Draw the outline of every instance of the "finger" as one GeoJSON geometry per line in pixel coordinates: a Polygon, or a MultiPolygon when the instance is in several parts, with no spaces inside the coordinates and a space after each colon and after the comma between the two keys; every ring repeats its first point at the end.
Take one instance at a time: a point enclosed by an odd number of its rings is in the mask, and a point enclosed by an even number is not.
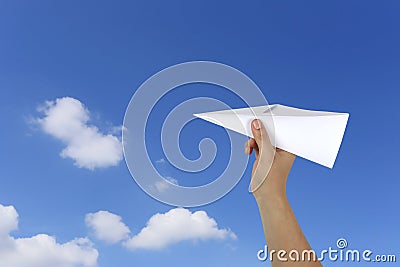
{"type": "Polygon", "coordinates": [[[261,184],[263,183],[267,176],[270,168],[274,159],[274,148],[272,147],[270,139],[267,131],[263,124],[260,120],[256,119],[257,120],[253,120],[251,126],[254,138],[255,141],[259,149],[256,152],[256,157],[258,161],[253,173],[252,179],[249,187],[249,191],[252,192],[258,189],[261,184]]]}
{"type": "Polygon", "coordinates": [[[253,135],[253,137],[259,148],[262,149],[263,142],[262,137],[262,131],[263,125],[261,121],[257,119],[256,119],[252,121],[251,126],[252,131],[253,135]]]}
{"type": "Polygon", "coordinates": [[[264,146],[269,149],[272,147],[267,130],[266,129],[261,120],[257,119],[255,119],[254,121],[253,119],[251,126],[254,138],[257,144],[259,149],[262,150],[263,146],[264,146]]]}
{"type": "Polygon", "coordinates": [[[250,142],[249,142],[250,140],[250,139],[246,141],[244,145],[244,153],[247,154],[251,154],[250,142]]]}
{"type": "Polygon", "coordinates": [[[244,146],[244,150],[245,154],[251,154],[253,150],[254,150],[258,151],[258,147],[256,141],[252,138],[251,138],[245,142],[244,146]]]}
{"type": "Polygon", "coordinates": [[[248,141],[249,146],[250,150],[250,154],[251,154],[253,150],[258,151],[259,149],[257,144],[254,138],[250,138],[248,141]]]}
{"type": "Polygon", "coordinates": [[[261,130],[262,123],[258,120],[256,119],[252,121],[251,126],[252,131],[253,135],[253,137],[256,142],[261,149],[262,145],[261,130]]]}

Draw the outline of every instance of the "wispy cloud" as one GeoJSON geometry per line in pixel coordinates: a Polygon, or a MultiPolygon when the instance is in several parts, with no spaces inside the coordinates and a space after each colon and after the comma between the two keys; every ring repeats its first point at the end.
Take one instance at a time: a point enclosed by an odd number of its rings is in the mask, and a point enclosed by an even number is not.
{"type": "MultiPolygon", "coordinates": [[[[100,240],[107,240],[120,241],[127,248],[131,250],[136,250],[140,249],[149,250],[157,250],[165,248],[171,245],[185,241],[196,240],[215,240],[236,239],[236,235],[231,230],[227,229],[219,228],[216,220],[208,216],[205,211],[197,211],[193,213],[186,209],[182,208],[174,208],[165,213],[159,213],[152,216],[148,221],[145,227],[136,235],[132,235],[130,230],[121,220],[120,216],[107,212],[101,211],[102,215],[108,214],[105,216],[113,219],[99,220],[98,219],[95,230],[92,224],[87,225],[95,231],[100,240]],[[111,235],[109,229],[118,229],[113,231],[111,235]],[[114,234],[114,237],[109,236],[114,234]]],[[[93,214],[100,214],[98,212],[93,214]]]]}
{"type": "Polygon", "coordinates": [[[13,206],[4,206],[0,204],[0,266],[17,267],[52,267],[56,266],[69,267],[92,267],[97,266],[98,252],[93,246],[91,241],[86,238],[78,238],[65,243],[57,243],[56,238],[45,234],[39,234],[31,237],[19,238],[15,238],[9,234],[18,228],[18,214],[16,210],[13,206]]]}
{"type": "MultiPolygon", "coordinates": [[[[151,185],[152,189],[154,189],[161,193],[167,191],[170,187],[171,189],[172,184],[179,185],[178,180],[172,177],[167,175],[163,175],[163,180],[158,181],[153,185],[151,185]]],[[[155,161],[155,162],[158,166],[159,169],[163,170],[166,166],[167,162],[164,158],[160,158],[160,159],[155,161]]]]}
{"type": "Polygon", "coordinates": [[[164,158],[160,158],[162,159],[156,160],[156,163],[161,164],[165,163],[166,162],[164,158]]]}
{"type": "Polygon", "coordinates": [[[117,165],[122,159],[122,146],[118,137],[112,134],[103,134],[96,126],[89,124],[90,117],[90,113],[83,103],[76,99],[69,97],[58,98],[54,101],[47,101],[44,106],[37,109],[44,115],[35,120],[44,132],[62,141],[66,146],[60,153],[61,157],[66,158],[70,158],[74,160],[76,166],[92,170],[96,168],[104,168],[117,165]]]}
{"type": "Polygon", "coordinates": [[[171,177],[164,177],[164,180],[158,181],[155,183],[155,187],[157,191],[162,192],[163,192],[170,188],[172,183],[173,184],[178,185],[178,181],[175,179],[171,177]]]}

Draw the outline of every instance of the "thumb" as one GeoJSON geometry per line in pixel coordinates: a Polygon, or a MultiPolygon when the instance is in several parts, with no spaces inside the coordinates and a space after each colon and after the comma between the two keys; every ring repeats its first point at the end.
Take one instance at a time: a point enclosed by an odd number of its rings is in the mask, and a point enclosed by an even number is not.
{"type": "Polygon", "coordinates": [[[252,121],[251,126],[253,137],[255,140],[260,151],[261,150],[262,150],[263,145],[265,145],[264,142],[269,142],[269,139],[268,134],[263,124],[260,119],[256,119],[252,121]]]}
{"type": "Polygon", "coordinates": [[[267,131],[261,120],[256,119],[252,121],[251,126],[254,140],[255,140],[259,149],[259,155],[257,159],[258,161],[257,165],[253,173],[252,179],[249,188],[249,192],[253,192],[259,188],[266,178],[272,165],[274,158],[275,151],[272,145],[267,131]]]}

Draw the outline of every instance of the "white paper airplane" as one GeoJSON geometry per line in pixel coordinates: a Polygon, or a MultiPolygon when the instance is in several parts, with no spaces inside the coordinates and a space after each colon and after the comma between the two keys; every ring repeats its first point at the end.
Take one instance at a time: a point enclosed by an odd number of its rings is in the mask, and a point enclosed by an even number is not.
{"type": "Polygon", "coordinates": [[[272,145],[332,169],[339,150],[348,120],[349,114],[343,113],[305,110],[277,104],[271,105],[211,112],[192,115],[250,137],[253,137],[251,129],[251,121],[256,118],[261,120],[269,133],[272,145]]]}

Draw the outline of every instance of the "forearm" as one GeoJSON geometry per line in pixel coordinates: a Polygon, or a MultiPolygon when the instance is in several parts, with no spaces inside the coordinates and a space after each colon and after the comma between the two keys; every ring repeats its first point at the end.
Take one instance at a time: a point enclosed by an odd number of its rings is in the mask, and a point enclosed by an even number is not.
{"type": "MultiPolygon", "coordinates": [[[[262,188],[254,193],[259,209],[268,246],[272,266],[276,267],[285,266],[321,266],[321,264],[313,259],[309,262],[308,255],[303,260],[302,255],[303,251],[310,251],[311,248],[300,227],[291,208],[285,193],[285,184],[271,190],[270,186],[268,192],[262,188]],[[297,251],[300,260],[292,260],[289,254],[293,250],[297,251]],[[278,257],[279,251],[285,251],[285,253],[281,252],[280,257],[278,257]]],[[[267,179],[273,179],[278,177],[267,177],[267,179]]],[[[292,258],[296,258],[296,254],[292,254],[292,258]]]]}

